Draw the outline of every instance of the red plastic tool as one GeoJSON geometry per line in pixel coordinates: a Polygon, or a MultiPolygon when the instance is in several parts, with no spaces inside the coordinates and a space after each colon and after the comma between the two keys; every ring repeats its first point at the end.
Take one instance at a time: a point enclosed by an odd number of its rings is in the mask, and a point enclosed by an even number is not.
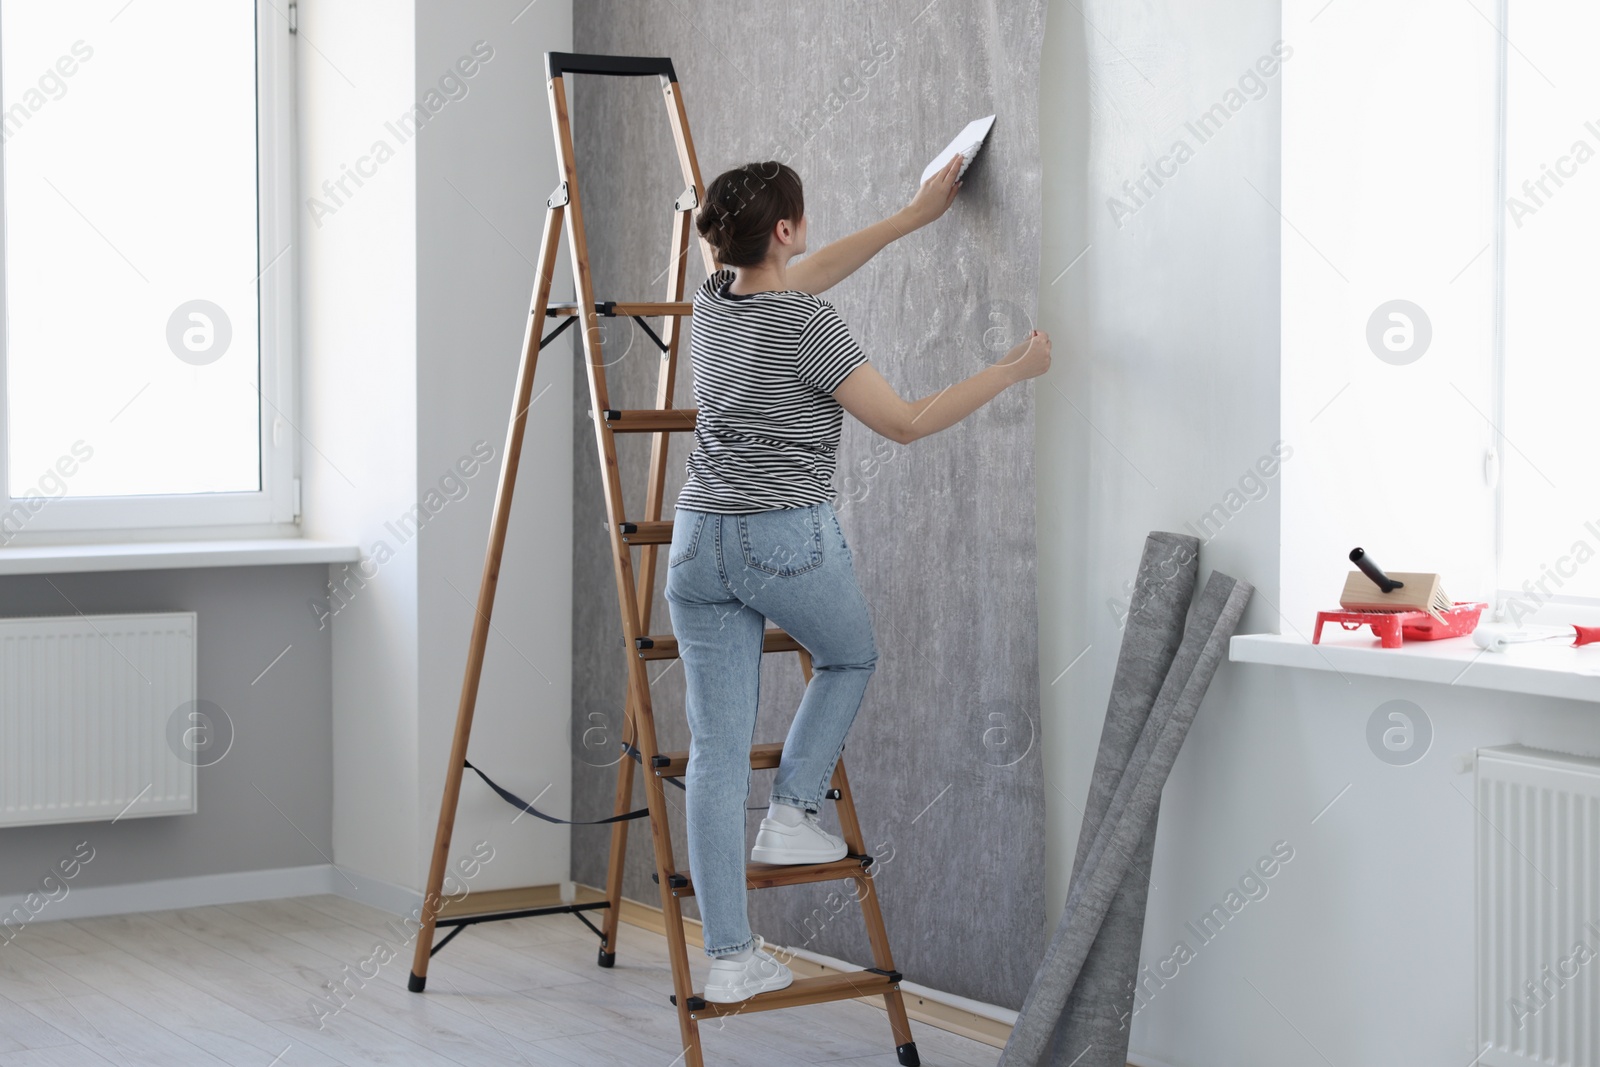
{"type": "MultiPolygon", "coordinates": [[[[1483,602],[1458,602],[1452,608],[1442,613],[1443,621],[1423,611],[1319,611],[1312,644],[1319,644],[1324,622],[1337,622],[1347,631],[1357,630],[1369,625],[1383,648],[1402,647],[1403,639],[1420,640],[1435,640],[1469,634],[1475,629],[1482,611],[1489,606],[1483,602]]],[[[1578,644],[1600,640],[1600,627],[1578,627],[1580,634],[1578,644]],[[1591,631],[1588,636],[1583,635],[1585,630],[1591,631]]]]}

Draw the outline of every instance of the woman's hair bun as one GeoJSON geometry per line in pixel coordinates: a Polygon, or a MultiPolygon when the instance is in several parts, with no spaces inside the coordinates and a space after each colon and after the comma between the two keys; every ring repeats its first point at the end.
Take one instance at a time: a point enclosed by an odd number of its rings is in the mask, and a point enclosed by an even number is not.
{"type": "Polygon", "coordinates": [[[712,247],[719,262],[727,266],[752,266],[764,261],[768,251],[773,228],[780,219],[797,223],[804,215],[803,185],[794,169],[776,160],[759,163],[748,163],[718,175],[706,188],[706,201],[696,216],[697,231],[712,247]]]}

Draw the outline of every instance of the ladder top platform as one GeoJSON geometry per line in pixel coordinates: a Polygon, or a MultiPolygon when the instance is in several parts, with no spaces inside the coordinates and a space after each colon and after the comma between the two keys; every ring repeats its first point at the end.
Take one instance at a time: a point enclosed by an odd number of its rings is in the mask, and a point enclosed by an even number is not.
{"type": "Polygon", "coordinates": [[[678,81],[671,59],[666,57],[645,57],[571,53],[550,51],[545,53],[547,78],[552,79],[571,73],[612,76],[662,76],[673,82],[678,81]]]}

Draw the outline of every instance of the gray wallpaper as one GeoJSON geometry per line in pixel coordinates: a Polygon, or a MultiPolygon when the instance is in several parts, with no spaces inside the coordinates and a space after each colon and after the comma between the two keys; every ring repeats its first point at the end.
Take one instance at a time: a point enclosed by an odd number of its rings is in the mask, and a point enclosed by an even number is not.
{"type": "MultiPolygon", "coordinates": [[[[1019,1009],[1043,952],[1043,786],[1039,748],[1032,382],[1012,389],[955,428],[901,447],[845,419],[836,502],[875,621],[881,660],[844,752],[899,969],[912,982],[1019,1009]]],[[[1039,284],[1038,72],[1044,0],[774,4],[705,0],[690,7],[639,0],[586,0],[575,8],[575,51],[670,56],[676,64],[704,181],[741,162],[776,158],[793,165],[805,180],[812,249],[891,214],[911,197],[923,167],[969,120],[995,112],[996,125],[944,218],[894,244],[828,294],[881,372],[909,399],[934,392],[997,359],[1033,325],[1039,284]]],[[[568,77],[568,88],[597,299],[660,299],[679,175],[657,80],[568,77]]],[[[610,814],[624,689],[621,636],[590,422],[581,416],[575,428],[574,819],[610,814]]],[[[752,929],[770,941],[871,965],[867,937],[847,883],[759,891],[749,895],[752,929]]],[[[660,358],[627,320],[607,331],[612,407],[650,406],[660,358]]],[[[782,740],[804,684],[794,656],[766,657],[756,739],[782,740]]],[[[664,749],[687,748],[681,666],[652,663],[658,736],[664,749]]],[[[632,824],[625,895],[658,904],[648,830],[632,824]]],[[[609,830],[577,827],[573,841],[574,878],[603,886],[609,830]]],[[[648,442],[621,441],[629,516],[641,512],[648,442]]],[[[670,452],[667,516],[682,480],[687,436],[670,452]]],[[[681,793],[669,787],[677,862],[686,867],[681,793]]],[[[773,771],[756,772],[749,805],[764,808],[773,771]]],[[[676,403],[693,404],[685,343],[676,403]]],[[[658,578],[653,631],[671,629],[658,578]]],[[[691,248],[687,291],[705,276],[697,249],[691,248]]],[[[588,412],[587,384],[579,374],[576,410],[588,412]]],[[[747,812],[752,839],[761,812],[747,812]]]]}

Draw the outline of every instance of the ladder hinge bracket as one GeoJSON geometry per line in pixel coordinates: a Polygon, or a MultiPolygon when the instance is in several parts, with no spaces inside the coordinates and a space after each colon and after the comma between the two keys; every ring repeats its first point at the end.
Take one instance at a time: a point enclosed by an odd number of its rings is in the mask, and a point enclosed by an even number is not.
{"type": "Polygon", "coordinates": [[[569,204],[568,184],[564,179],[547,199],[547,207],[552,208],[561,207],[569,204]]]}
{"type": "Polygon", "coordinates": [[[658,754],[652,757],[651,761],[652,767],[663,767],[668,765],[672,762],[670,757],[658,754]]]}
{"type": "MultiPolygon", "coordinates": [[[[668,882],[669,888],[678,889],[687,888],[689,883],[687,878],[681,874],[677,873],[671,873],[668,877],[668,882]]],[[[660,884],[660,877],[659,872],[652,873],[652,879],[656,884],[660,884]]]]}
{"type": "Polygon", "coordinates": [[[872,968],[864,968],[867,972],[879,974],[889,978],[892,982],[899,983],[903,978],[901,972],[894,970],[886,970],[874,967],[872,968]]]}
{"type": "Polygon", "coordinates": [[[678,212],[690,211],[699,206],[698,194],[695,185],[690,185],[674,200],[673,209],[678,212]]]}
{"type": "MultiPolygon", "coordinates": [[[[692,995],[687,999],[687,1008],[691,1011],[700,1011],[705,1009],[707,1004],[701,997],[692,995]]],[[[676,994],[669,994],[669,999],[673,1005],[677,1004],[676,994]]]]}
{"type": "Polygon", "coordinates": [[[635,642],[637,650],[644,650],[654,648],[654,641],[649,637],[638,637],[635,642]]]}

